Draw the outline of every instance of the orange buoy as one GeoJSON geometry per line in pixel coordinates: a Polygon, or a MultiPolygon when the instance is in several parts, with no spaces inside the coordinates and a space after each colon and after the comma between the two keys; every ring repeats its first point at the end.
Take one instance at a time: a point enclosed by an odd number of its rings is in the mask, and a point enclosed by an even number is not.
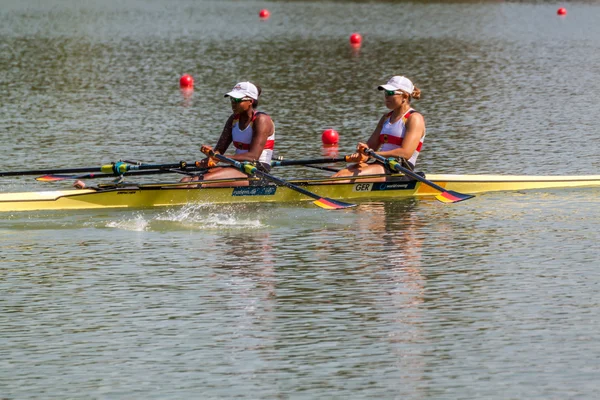
{"type": "Polygon", "coordinates": [[[270,12],[266,9],[261,9],[259,13],[259,17],[262,19],[268,19],[270,16],[270,12]]]}
{"type": "Polygon", "coordinates": [[[183,88],[192,88],[194,84],[194,81],[192,76],[188,74],[184,74],[180,79],[180,87],[183,88]]]}
{"type": "Polygon", "coordinates": [[[567,14],[567,12],[566,8],[562,7],[557,10],[557,15],[563,16],[567,14]]]}
{"type": "Polygon", "coordinates": [[[362,36],[358,33],[353,33],[352,35],[351,33],[350,40],[349,38],[351,44],[354,45],[360,45],[362,42],[362,36]]]}
{"type": "Polygon", "coordinates": [[[339,135],[337,131],[333,129],[327,129],[323,131],[322,136],[322,143],[325,145],[329,146],[333,145],[337,145],[339,141],[339,135]]]}

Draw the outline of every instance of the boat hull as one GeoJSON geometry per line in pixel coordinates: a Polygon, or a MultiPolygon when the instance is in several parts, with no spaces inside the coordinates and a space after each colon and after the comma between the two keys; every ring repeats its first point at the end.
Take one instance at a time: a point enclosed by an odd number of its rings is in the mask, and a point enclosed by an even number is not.
{"type": "MultiPolygon", "coordinates": [[[[155,184],[117,187],[112,188],[12,193],[0,193],[0,212],[8,212],[42,210],[66,210],[112,208],[141,208],[177,206],[191,204],[219,204],[285,202],[295,202],[306,201],[311,199],[287,187],[268,185],[262,186],[205,188],[194,188],[155,184]]],[[[428,175],[427,178],[445,189],[470,194],[487,192],[561,188],[600,187],[600,175],[574,176],[512,176],[490,175],[428,175]]],[[[415,181],[338,183],[325,179],[323,180],[291,181],[321,196],[340,200],[389,199],[430,196],[438,194],[436,190],[420,182],[415,181]]]]}

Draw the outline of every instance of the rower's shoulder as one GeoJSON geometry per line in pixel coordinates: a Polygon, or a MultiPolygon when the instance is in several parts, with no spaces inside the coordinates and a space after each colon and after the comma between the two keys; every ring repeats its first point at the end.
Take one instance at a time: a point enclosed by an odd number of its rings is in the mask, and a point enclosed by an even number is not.
{"type": "Polygon", "coordinates": [[[255,113],[254,120],[260,120],[258,119],[265,120],[267,119],[270,120],[272,119],[270,115],[265,112],[261,111],[255,113]]]}
{"type": "Polygon", "coordinates": [[[272,122],[274,123],[270,115],[264,112],[257,112],[254,116],[254,120],[253,118],[254,123],[262,124],[266,123],[270,123],[272,122]]]}
{"type": "Polygon", "coordinates": [[[411,110],[411,111],[406,120],[407,123],[411,123],[412,121],[417,122],[423,122],[423,124],[425,120],[423,114],[416,110],[411,110]]]}

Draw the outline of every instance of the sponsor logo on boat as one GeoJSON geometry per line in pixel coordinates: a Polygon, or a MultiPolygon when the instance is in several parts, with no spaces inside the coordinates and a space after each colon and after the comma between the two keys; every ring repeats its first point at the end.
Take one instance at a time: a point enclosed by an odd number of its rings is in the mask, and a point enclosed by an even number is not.
{"type": "Polygon", "coordinates": [[[274,195],[276,191],[276,186],[265,186],[261,187],[238,187],[233,189],[232,196],[267,196],[274,195]]]}
{"type": "Polygon", "coordinates": [[[119,191],[118,190],[117,195],[133,195],[137,193],[135,190],[130,190],[132,191],[119,191]]]}
{"type": "Polygon", "coordinates": [[[398,190],[407,190],[414,189],[417,181],[411,181],[409,182],[383,182],[374,184],[372,191],[398,190]]]}

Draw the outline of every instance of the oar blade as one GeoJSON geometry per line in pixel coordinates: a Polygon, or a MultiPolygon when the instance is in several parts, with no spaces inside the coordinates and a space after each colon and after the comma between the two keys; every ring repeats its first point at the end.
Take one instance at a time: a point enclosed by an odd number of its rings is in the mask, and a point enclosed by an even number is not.
{"type": "Polygon", "coordinates": [[[464,194],[453,191],[444,191],[437,195],[436,194],[436,199],[444,203],[454,203],[470,199],[476,196],[472,195],[464,194]]]}
{"type": "Polygon", "coordinates": [[[73,179],[75,177],[68,175],[57,175],[50,174],[46,175],[35,178],[35,180],[43,182],[52,182],[65,180],[69,179],[73,179]]]}
{"type": "Polygon", "coordinates": [[[367,149],[366,154],[387,165],[391,168],[428,186],[441,192],[435,196],[438,201],[445,203],[454,203],[467,200],[476,196],[473,195],[469,195],[447,190],[440,186],[415,173],[409,169],[404,168],[400,163],[393,159],[386,159],[371,149],[367,149]]]}
{"type": "Polygon", "coordinates": [[[352,204],[339,201],[327,198],[320,198],[312,202],[314,204],[324,209],[330,210],[337,209],[342,209],[354,207],[356,206],[356,204],[352,204]]]}

